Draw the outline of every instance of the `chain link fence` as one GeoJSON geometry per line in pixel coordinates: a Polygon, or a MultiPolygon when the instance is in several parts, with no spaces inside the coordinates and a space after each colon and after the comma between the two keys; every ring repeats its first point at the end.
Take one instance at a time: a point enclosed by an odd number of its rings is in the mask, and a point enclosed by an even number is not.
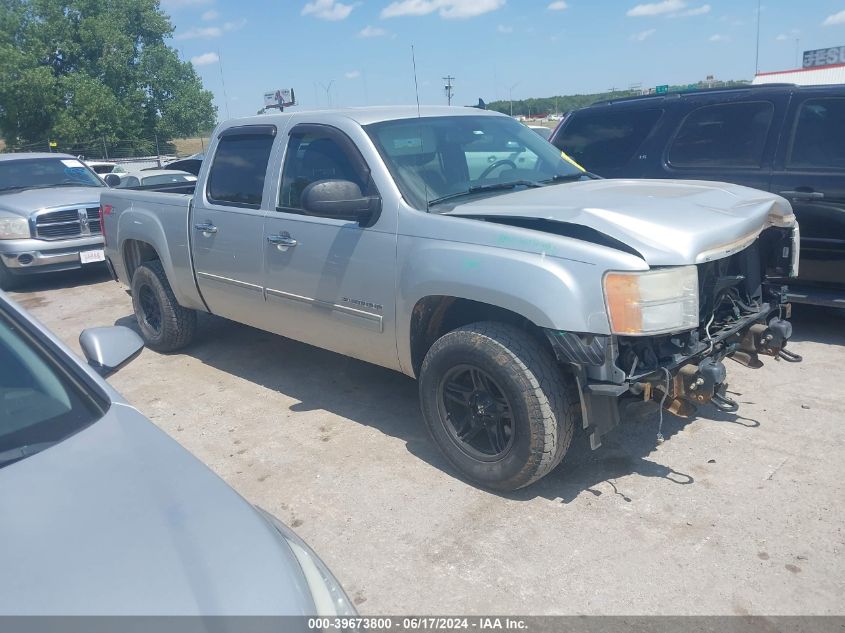
{"type": "Polygon", "coordinates": [[[104,137],[73,143],[64,143],[47,138],[41,141],[24,144],[0,146],[2,152],[51,152],[75,155],[86,161],[107,161],[133,169],[142,169],[152,167],[159,167],[179,158],[204,153],[209,141],[209,136],[200,136],[191,138],[166,140],[154,136],[149,138],[116,139],[104,137]]]}

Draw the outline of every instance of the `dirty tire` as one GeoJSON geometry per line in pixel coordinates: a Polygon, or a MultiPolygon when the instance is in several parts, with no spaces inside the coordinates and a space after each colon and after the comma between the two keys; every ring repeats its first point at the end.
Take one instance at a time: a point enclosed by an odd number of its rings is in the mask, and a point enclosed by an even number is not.
{"type": "Polygon", "coordinates": [[[12,290],[18,288],[21,282],[19,276],[9,271],[7,267],[0,260],[0,290],[12,290]]]}
{"type": "Polygon", "coordinates": [[[161,352],[171,352],[187,346],[193,339],[196,329],[196,312],[179,305],[166,277],[163,267],[159,261],[150,261],[138,266],[133,275],[131,285],[133,308],[145,344],[151,349],[161,352]]]}
{"type": "Polygon", "coordinates": [[[529,334],[513,326],[494,322],[478,322],[449,332],[435,342],[424,359],[419,378],[420,400],[425,423],[432,437],[451,464],[468,479],[484,487],[505,491],[522,488],[542,478],[559,464],[569,446],[581,413],[574,381],[563,372],[546,349],[529,334]],[[512,414],[512,441],[504,452],[491,458],[473,456],[450,429],[450,423],[440,390],[455,367],[476,367],[490,377],[509,403],[512,414]]]}

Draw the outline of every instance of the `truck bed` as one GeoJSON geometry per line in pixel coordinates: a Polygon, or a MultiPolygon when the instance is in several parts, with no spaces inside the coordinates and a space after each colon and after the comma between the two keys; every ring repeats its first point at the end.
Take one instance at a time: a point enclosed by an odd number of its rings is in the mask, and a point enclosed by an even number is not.
{"type": "Polygon", "coordinates": [[[205,311],[206,307],[197,289],[191,256],[189,223],[194,183],[188,185],[180,184],[133,189],[119,188],[104,190],[100,201],[103,208],[103,231],[105,238],[105,253],[119,281],[130,287],[132,273],[137,266],[152,257],[153,251],[160,260],[178,301],[183,306],[205,311]]]}

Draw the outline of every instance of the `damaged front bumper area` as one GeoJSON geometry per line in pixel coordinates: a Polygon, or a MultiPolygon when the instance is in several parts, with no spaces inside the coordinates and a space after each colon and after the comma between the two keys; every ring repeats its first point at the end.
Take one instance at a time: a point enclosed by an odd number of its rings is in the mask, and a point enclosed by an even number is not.
{"type": "Polygon", "coordinates": [[[790,307],[786,302],[787,288],[770,281],[783,272],[777,261],[759,254],[777,252],[780,260],[791,257],[788,247],[785,251],[779,242],[769,248],[762,242],[731,257],[698,265],[700,309],[700,323],[698,328],[678,333],[649,336],[596,335],[552,330],[545,331],[559,362],[572,368],[580,392],[583,426],[588,431],[592,448],[599,448],[602,437],[625,419],[637,419],[663,408],[681,417],[690,417],[699,407],[710,403],[723,412],[737,411],[739,405],[727,395],[727,372],[723,360],[730,358],[750,368],[763,367],[761,356],[797,363],[802,358],[785,349],[791,336],[790,307]]]}

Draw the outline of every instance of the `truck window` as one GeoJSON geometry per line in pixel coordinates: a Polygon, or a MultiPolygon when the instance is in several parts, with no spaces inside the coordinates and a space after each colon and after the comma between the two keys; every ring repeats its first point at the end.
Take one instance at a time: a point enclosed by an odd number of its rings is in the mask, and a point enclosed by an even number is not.
{"type": "Polygon", "coordinates": [[[771,102],[746,102],[705,106],[692,111],[682,122],[669,149],[667,161],[674,167],[737,167],[756,168],[762,165],[763,155],[774,110],[771,102]]]}
{"type": "Polygon", "coordinates": [[[617,111],[587,111],[574,115],[556,141],[556,146],[586,168],[601,174],[602,170],[622,168],[634,158],[643,142],[649,135],[661,117],[663,111],[659,109],[636,110],[629,109],[617,111]]]}
{"type": "Polygon", "coordinates": [[[791,168],[822,168],[845,169],[845,98],[810,99],[802,104],[797,118],[787,164],[791,168]]]}
{"type": "Polygon", "coordinates": [[[279,204],[280,209],[302,213],[301,196],[304,189],[311,183],[322,180],[347,180],[356,183],[361,189],[362,193],[367,194],[367,186],[344,148],[328,135],[321,133],[292,134],[289,141],[283,168],[279,204]]]}
{"type": "Polygon", "coordinates": [[[274,139],[271,134],[229,133],[224,136],[220,138],[208,176],[207,194],[209,201],[215,204],[259,209],[261,204],[266,171],[274,139]]]}

